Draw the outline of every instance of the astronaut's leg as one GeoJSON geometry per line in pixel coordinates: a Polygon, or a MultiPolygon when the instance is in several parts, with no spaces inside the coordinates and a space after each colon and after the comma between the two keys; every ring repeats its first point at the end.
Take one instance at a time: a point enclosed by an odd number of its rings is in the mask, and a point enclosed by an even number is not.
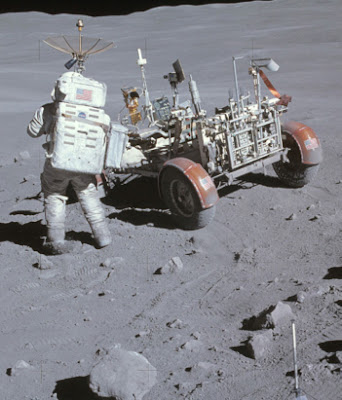
{"type": "Polygon", "coordinates": [[[67,197],[62,195],[54,194],[50,194],[45,199],[45,213],[47,228],[47,238],[48,242],[55,243],[62,243],[65,238],[65,213],[67,197]]]}
{"type": "Polygon", "coordinates": [[[45,197],[44,201],[45,215],[47,230],[47,235],[46,250],[53,254],[58,254],[71,251],[72,249],[72,244],[65,241],[65,220],[66,202],[68,198],[65,194],[68,183],[68,179],[64,176],[63,172],[53,169],[50,164],[46,162],[41,178],[42,188],[45,197]]]}
{"type": "Polygon", "coordinates": [[[95,184],[92,178],[90,183],[83,190],[79,190],[82,186],[79,180],[73,180],[72,183],[74,187],[76,192],[83,211],[86,218],[90,226],[97,246],[100,248],[104,247],[108,245],[112,242],[112,238],[105,216],[103,207],[99,197],[99,194],[95,184]]]}

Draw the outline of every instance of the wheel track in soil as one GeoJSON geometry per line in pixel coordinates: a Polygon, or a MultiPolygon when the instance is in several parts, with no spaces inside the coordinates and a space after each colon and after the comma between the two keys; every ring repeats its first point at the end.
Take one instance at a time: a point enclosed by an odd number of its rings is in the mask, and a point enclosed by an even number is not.
{"type": "MultiPolygon", "coordinates": [[[[8,325],[14,326],[21,319],[28,314],[41,311],[42,309],[46,310],[52,303],[63,301],[72,297],[84,295],[84,292],[104,281],[108,273],[107,271],[99,271],[99,267],[97,268],[86,266],[66,277],[62,277],[58,280],[54,281],[47,281],[45,286],[40,283],[41,282],[33,281],[20,284],[9,289],[12,292],[21,296],[25,295],[25,299],[29,298],[32,304],[39,304],[39,307],[20,305],[15,307],[11,307],[5,310],[1,308],[0,315],[0,331],[3,332],[8,329],[8,325]],[[42,289],[51,292],[54,288],[58,292],[56,293],[45,297],[45,301],[43,305],[40,300],[42,289]],[[32,295],[29,293],[38,289],[41,289],[32,295]],[[95,279],[89,280],[89,278],[95,276],[95,279]],[[85,278],[86,282],[83,281],[85,278]]],[[[16,302],[15,297],[12,303],[16,302]]],[[[25,301],[23,296],[21,301],[25,301]]]]}

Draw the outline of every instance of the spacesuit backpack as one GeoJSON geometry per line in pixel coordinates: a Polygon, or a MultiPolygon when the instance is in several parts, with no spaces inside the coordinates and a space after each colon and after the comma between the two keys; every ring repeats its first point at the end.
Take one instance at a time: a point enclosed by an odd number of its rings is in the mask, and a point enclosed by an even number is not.
{"type": "Polygon", "coordinates": [[[65,72],[56,82],[55,87],[51,94],[56,106],[56,111],[53,125],[50,133],[52,142],[52,148],[50,154],[47,156],[51,158],[51,165],[55,168],[75,172],[94,174],[99,174],[103,171],[106,152],[108,133],[110,130],[110,118],[103,110],[106,98],[106,85],[75,72],[65,72]]]}

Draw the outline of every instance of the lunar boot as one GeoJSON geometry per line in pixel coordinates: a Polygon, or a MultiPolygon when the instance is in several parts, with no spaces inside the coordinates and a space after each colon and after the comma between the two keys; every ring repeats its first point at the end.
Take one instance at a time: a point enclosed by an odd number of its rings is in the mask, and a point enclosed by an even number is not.
{"type": "Polygon", "coordinates": [[[51,254],[61,254],[69,252],[73,249],[71,243],[65,241],[65,215],[66,203],[67,197],[60,195],[53,195],[49,195],[45,200],[45,213],[47,228],[47,240],[44,247],[47,252],[51,254]]]}
{"type": "Polygon", "coordinates": [[[100,201],[98,192],[94,184],[90,184],[87,188],[77,193],[78,198],[85,216],[91,228],[97,247],[100,248],[104,247],[108,245],[112,242],[111,234],[106,221],[104,211],[102,205],[100,201]]]}

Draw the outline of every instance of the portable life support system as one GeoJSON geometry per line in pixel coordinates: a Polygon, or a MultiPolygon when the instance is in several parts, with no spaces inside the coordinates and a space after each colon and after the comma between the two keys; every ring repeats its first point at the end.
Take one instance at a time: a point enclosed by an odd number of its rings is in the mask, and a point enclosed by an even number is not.
{"type": "Polygon", "coordinates": [[[56,105],[55,117],[50,132],[52,148],[48,155],[51,160],[51,165],[55,168],[73,172],[99,174],[107,167],[119,168],[122,155],[128,141],[127,128],[118,124],[111,124],[110,118],[103,109],[106,99],[107,88],[105,84],[84,76],[76,72],[65,72],[57,81],[51,95],[56,105]]]}

